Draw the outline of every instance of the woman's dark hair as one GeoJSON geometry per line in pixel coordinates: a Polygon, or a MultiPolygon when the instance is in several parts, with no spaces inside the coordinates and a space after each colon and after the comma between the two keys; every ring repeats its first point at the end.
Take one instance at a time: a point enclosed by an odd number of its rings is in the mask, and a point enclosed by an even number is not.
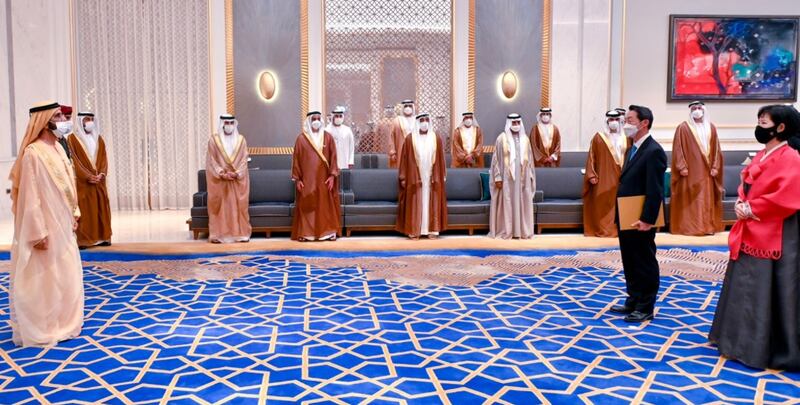
{"type": "Polygon", "coordinates": [[[788,141],[790,145],[796,150],[800,150],[800,113],[793,106],[779,104],[762,106],[758,112],[758,119],[764,115],[768,115],[776,127],[784,123],[785,131],[776,134],[777,139],[781,141],[788,141]]]}

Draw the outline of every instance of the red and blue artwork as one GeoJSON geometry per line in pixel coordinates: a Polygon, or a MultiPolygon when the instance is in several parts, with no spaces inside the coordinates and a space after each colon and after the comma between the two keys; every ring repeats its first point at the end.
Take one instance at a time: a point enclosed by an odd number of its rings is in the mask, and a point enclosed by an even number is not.
{"type": "Polygon", "coordinates": [[[671,38],[668,85],[668,100],[796,100],[797,90],[798,18],[786,17],[683,16],[670,16],[671,38]]]}

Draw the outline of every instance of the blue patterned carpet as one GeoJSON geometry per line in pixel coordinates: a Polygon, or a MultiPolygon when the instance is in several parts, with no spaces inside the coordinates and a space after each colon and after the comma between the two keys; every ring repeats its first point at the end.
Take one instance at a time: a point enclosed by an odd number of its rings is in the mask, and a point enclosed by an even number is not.
{"type": "MultiPolygon", "coordinates": [[[[706,340],[720,284],[664,276],[656,320],[643,327],[626,325],[619,316],[603,313],[607,305],[621,297],[625,284],[620,272],[602,268],[553,268],[537,275],[499,274],[470,287],[414,287],[381,280],[368,280],[361,267],[323,268],[261,254],[240,263],[258,271],[230,281],[175,281],[154,275],[117,275],[101,268],[103,260],[131,261],[142,257],[88,253],[83,257],[101,265],[88,265],[85,271],[87,316],[82,337],[49,349],[22,349],[13,347],[8,319],[8,274],[0,275],[0,403],[84,402],[123,403],[261,403],[437,403],[612,403],[739,403],[792,401],[800,397],[800,374],[755,370],[720,358],[706,340]]],[[[188,258],[160,257],[166,262],[188,258]]]]}

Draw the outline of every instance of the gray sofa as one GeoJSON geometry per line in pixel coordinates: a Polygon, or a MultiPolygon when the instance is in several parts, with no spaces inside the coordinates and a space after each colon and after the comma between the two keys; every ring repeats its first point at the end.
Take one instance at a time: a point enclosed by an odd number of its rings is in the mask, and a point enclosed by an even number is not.
{"type": "Polygon", "coordinates": [[[393,230],[396,222],[398,190],[397,169],[354,169],[349,172],[347,197],[343,207],[345,235],[350,236],[353,230],[393,230]]]}
{"type": "Polygon", "coordinates": [[[734,208],[736,202],[738,198],[738,189],[741,182],[740,178],[740,174],[743,169],[743,166],[738,166],[728,165],[724,167],[723,182],[723,186],[725,191],[723,197],[723,222],[726,226],[730,226],[737,220],[734,208]]]}
{"type": "MultiPolygon", "coordinates": [[[[386,165],[386,155],[364,154],[356,157],[357,169],[343,170],[340,177],[342,214],[341,222],[347,236],[353,231],[372,230],[393,230],[396,222],[398,185],[396,169],[378,168],[386,165]]],[[[269,236],[274,232],[290,232],[294,205],[294,185],[290,178],[291,155],[262,155],[254,157],[250,164],[251,191],[249,211],[254,232],[264,232],[269,236]],[[278,165],[282,169],[265,169],[278,165]]],[[[581,229],[583,222],[582,210],[583,164],[577,165],[580,160],[585,158],[586,152],[569,152],[569,157],[576,167],[537,168],[537,191],[534,199],[537,234],[548,228],[562,228],[581,229]]],[[[488,229],[490,201],[481,201],[480,173],[486,169],[448,169],[446,187],[448,202],[448,229],[463,229],[472,234],[477,230],[488,229]]],[[[723,221],[730,226],[736,220],[733,206],[736,200],[742,161],[749,157],[751,151],[725,151],[723,221]]],[[[195,238],[208,230],[207,198],[205,173],[202,169],[198,174],[199,191],[194,194],[189,227],[195,238]]],[[[666,198],[666,220],[669,225],[669,198],[666,198]]],[[[487,155],[487,167],[492,155],[487,155]]]]}
{"type": "MultiPolygon", "coordinates": [[[[249,199],[249,212],[251,225],[254,232],[265,232],[269,238],[273,231],[291,231],[292,217],[294,206],[294,184],[291,180],[291,170],[256,170],[250,169],[249,173],[251,184],[249,199]]],[[[198,175],[199,191],[193,195],[193,206],[191,210],[191,218],[188,223],[195,239],[199,238],[200,233],[208,233],[207,188],[205,170],[199,170],[198,175]]]]}
{"type": "MultiPolygon", "coordinates": [[[[351,201],[343,205],[345,234],[349,237],[353,231],[378,230],[394,230],[397,214],[398,184],[397,171],[393,169],[358,169],[350,171],[349,188],[346,192],[351,201]]],[[[447,172],[446,188],[448,211],[448,229],[467,229],[471,235],[477,229],[488,229],[490,201],[481,201],[480,172],[485,169],[452,169],[447,172]]]]}
{"type": "Polygon", "coordinates": [[[448,220],[448,229],[466,229],[472,236],[475,230],[489,228],[489,222],[490,200],[481,200],[481,183],[480,172],[486,172],[486,169],[449,169],[447,172],[446,185],[448,220]]]}
{"type": "Polygon", "coordinates": [[[537,189],[542,191],[542,200],[536,202],[535,219],[537,233],[541,233],[542,229],[555,228],[583,228],[583,204],[582,197],[584,177],[579,167],[560,167],[558,168],[537,168],[536,173],[537,189]]]}

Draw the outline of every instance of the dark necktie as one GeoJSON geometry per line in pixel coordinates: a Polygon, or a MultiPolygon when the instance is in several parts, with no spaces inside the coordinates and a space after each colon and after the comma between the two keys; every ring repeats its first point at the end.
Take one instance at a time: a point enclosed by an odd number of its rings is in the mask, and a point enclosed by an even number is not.
{"type": "Polygon", "coordinates": [[[631,149],[631,151],[629,155],[629,162],[632,160],[638,149],[636,145],[633,145],[631,149]]]}

